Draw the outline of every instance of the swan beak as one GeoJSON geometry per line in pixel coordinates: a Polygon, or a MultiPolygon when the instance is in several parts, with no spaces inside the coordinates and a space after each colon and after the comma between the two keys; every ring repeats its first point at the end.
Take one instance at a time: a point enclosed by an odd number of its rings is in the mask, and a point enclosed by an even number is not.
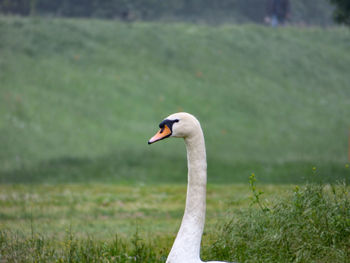
{"type": "Polygon", "coordinates": [[[164,128],[161,128],[148,142],[148,144],[151,144],[155,142],[166,138],[170,136],[172,133],[171,129],[166,125],[164,125],[164,128]]]}

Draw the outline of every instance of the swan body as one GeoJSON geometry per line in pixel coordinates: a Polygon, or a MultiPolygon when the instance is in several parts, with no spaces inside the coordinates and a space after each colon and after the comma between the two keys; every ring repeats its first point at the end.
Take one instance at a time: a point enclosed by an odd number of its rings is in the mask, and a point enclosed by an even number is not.
{"type": "MultiPolygon", "coordinates": [[[[200,256],[200,245],[205,222],[206,200],[207,168],[206,154],[204,136],[199,122],[192,114],[182,112],[170,115],[159,124],[160,131],[147,142],[151,144],[157,141],[170,137],[184,138],[187,152],[188,172],[188,180],[186,202],[184,214],[179,231],[167,259],[166,263],[202,263],[200,256]]],[[[217,261],[210,261],[210,263],[221,263],[217,261]]]]}

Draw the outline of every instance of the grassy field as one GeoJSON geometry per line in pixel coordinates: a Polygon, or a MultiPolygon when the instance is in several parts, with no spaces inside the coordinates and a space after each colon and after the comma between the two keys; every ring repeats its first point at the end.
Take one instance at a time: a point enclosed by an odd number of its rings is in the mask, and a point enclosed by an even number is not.
{"type": "Polygon", "coordinates": [[[342,28],[300,28],[290,27],[275,29],[255,25],[214,27],[186,24],[124,23],[109,21],[0,17],[0,84],[0,140],[0,181],[4,183],[63,183],[67,182],[184,183],[186,166],[183,142],[172,140],[149,147],[146,142],[155,132],[160,121],[170,113],[181,111],[191,112],[201,120],[206,138],[209,167],[209,183],[245,183],[251,171],[258,173],[263,183],[305,183],[305,175],[316,165],[325,181],[333,181],[344,177],[344,166],[347,161],[350,102],[350,74],[349,30],[342,28]]]}
{"type": "MultiPolygon", "coordinates": [[[[183,212],[184,200],[186,189],[184,185],[131,186],[105,185],[66,185],[16,185],[0,187],[0,261],[9,262],[164,262],[177,232],[183,212]]],[[[350,200],[349,187],[345,185],[312,185],[301,187],[267,185],[256,187],[255,183],[251,182],[250,192],[247,185],[208,186],[208,195],[206,225],[202,243],[202,259],[240,260],[239,262],[336,262],[342,263],[349,262],[350,219],[350,200]]]]}
{"type": "MultiPolygon", "coordinates": [[[[55,186],[45,185],[28,186],[24,185],[1,186],[1,225],[6,228],[22,231],[31,231],[32,223],[35,231],[51,234],[57,232],[65,233],[68,225],[73,231],[94,236],[98,238],[109,239],[114,238],[115,233],[127,235],[135,231],[137,225],[142,226],[142,232],[152,234],[163,234],[169,231],[175,234],[178,228],[183,213],[186,191],[185,185],[135,186],[126,186],[99,184],[94,185],[64,185],[55,186]]],[[[226,217],[229,209],[249,206],[250,201],[248,193],[248,186],[242,185],[234,185],[232,186],[210,186],[208,190],[208,224],[214,227],[217,219],[226,217]]],[[[269,194],[280,195],[288,187],[281,187],[277,192],[266,186],[269,194]]]]}
{"type": "MultiPolygon", "coordinates": [[[[1,205],[0,224],[2,228],[20,232],[30,236],[32,231],[52,237],[64,238],[67,230],[71,230],[80,238],[91,236],[97,239],[110,240],[114,238],[116,234],[126,237],[134,233],[137,227],[143,236],[169,235],[174,236],[177,232],[183,214],[186,191],[186,187],[182,185],[138,186],[99,185],[61,185],[55,186],[43,185],[33,186],[17,185],[1,187],[1,205]]],[[[210,186],[208,190],[207,219],[207,231],[211,232],[217,227],[218,219],[223,223],[236,210],[248,208],[251,202],[248,185],[231,185],[229,186],[210,186]]],[[[281,185],[277,190],[272,186],[264,186],[263,189],[272,201],[279,196],[288,196],[293,188],[281,185]]]]}
{"type": "Polygon", "coordinates": [[[0,17],[0,261],[19,262],[164,262],[181,220],[186,189],[186,157],[184,145],[180,140],[168,140],[148,147],[147,141],[155,132],[161,119],[176,111],[189,111],[198,117],[204,130],[208,154],[208,208],[202,255],[204,259],[238,260],[243,262],[347,262],[349,257],[350,223],[348,186],[332,186],[339,180],[348,182],[350,178],[347,155],[350,112],[350,31],[344,28],[288,27],[274,29],[255,25],[224,25],[216,27],[190,24],[128,23],[98,20],[0,17]],[[249,189],[249,175],[254,172],[263,184],[258,186],[263,195],[249,189]],[[322,181],[326,186],[300,186],[300,191],[294,185],[322,181]]]}

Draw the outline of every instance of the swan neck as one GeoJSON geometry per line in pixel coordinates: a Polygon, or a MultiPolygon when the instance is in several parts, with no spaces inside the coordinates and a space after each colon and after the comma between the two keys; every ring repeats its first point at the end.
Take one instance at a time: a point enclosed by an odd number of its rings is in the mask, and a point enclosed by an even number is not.
{"type": "Polygon", "coordinates": [[[185,138],[187,152],[188,170],[188,180],[186,202],[185,210],[181,226],[167,261],[168,263],[177,262],[200,262],[200,245],[205,222],[206,198],[207,168],[206,155],[204,137],[200,125],[197,133],[190,137],[185,138]]]}

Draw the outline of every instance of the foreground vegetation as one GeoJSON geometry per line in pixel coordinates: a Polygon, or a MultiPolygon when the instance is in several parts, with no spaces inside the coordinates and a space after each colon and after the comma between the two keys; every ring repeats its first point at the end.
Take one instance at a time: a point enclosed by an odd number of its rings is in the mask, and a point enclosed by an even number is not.
{"type": "MultiPolygon", "coordinates": [[[[169,251],[177,230],[183,210],[185,186],[141,187],[75,186],[63,187],[40,186],[34,195],[28,186],[16,186],[13,190],[2,189],[1,203],[0,258],[6,262],[139,262],[164,262],[169,251]]],[[[208,218],[202,244],[202,257],[207,260],[215,259],[245,262],[331,262],[340,263],[349,262],[350,254],[350,201],[349,188],[344,184],[330,185],[310,184],[302,187],[282,186],[264,186],[256,188],[255,182],[251,181],[251,192],[246,191],[248,186],[221,186],[209,187],[208,196],[208,218]]]]}
{"type": "MultiPolygon", "coordinates": [[[[276,204],[268,205],[261,199],[262,192],[255,189],[255,182],[251,182],[254,202],[259,205],[259,209],[242,213],[222,227],[220,237],[213,247],[215,257],[222,259],[235,259],[244,262],[350,262],[350,198],[349,189],[345,184],[335,185],[308,184],[302,187],[296,186],[291,197],[287,200],[279,200],[276,204]]],[[[251,180],[255,180],[253,175],[251,180]]]]}

